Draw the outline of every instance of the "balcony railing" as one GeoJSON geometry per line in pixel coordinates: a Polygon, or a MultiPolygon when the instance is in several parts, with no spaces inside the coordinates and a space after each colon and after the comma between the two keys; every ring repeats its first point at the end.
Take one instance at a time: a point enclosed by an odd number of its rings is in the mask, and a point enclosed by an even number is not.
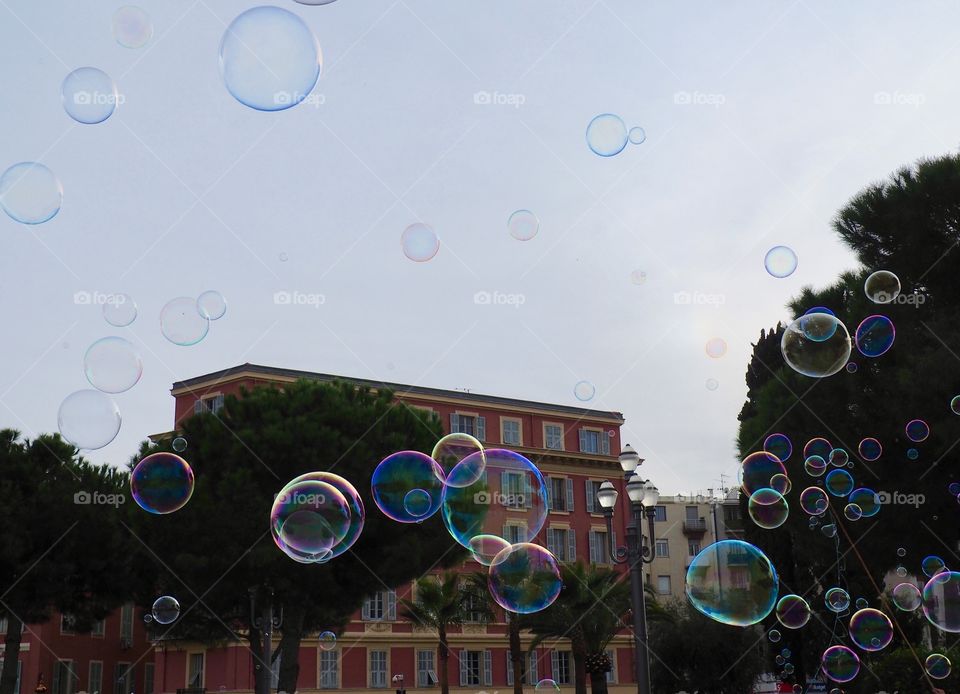
{"type": "Polygon", "coordinates": [[[683,532],[689,534],[705,534],[707,530],[706,520],[703,517],[698,519],[689,519],[684,521],[683,526],[683,532]]]}

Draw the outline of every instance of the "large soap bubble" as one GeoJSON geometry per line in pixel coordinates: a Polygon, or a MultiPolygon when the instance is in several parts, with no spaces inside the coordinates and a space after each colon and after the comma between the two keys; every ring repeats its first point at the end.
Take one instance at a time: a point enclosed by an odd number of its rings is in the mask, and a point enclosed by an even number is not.
{"type": "Polygon", "coordinates": [[[924,587],[922,595],[922,607],[924,613],[929,622],[941,630],[953,633],[960,633],[960,572],[944,571],[933,576],[924,587]]]}
{"type": "Polygon", "coordinates": [[[848,331],[841,321],[832,315],[824,313],[814,313],[801,316],[792,322],[785,330],[781,339],[781,351],[787,364],[797,372],[810,377],[824,377],[832,375],[843,369],[849,361],[851,350],[851,341],[848,331]]]}
{"type": "Polygon", "coordinates": [[[401,523],[418,523],[432,516],[440,507],[443,497],[443,472],[440,467],[430,456],[416,451],[402,451],[393,454],[382,460],[374,471],[371,481],[371,488],[374,500],[379,509],[390,518],[401,523]]]}
{"type": "Polygon", "coordinates": [[[706,547],[692,560],[686,575],[686,595],[694,607],[707,616],[721,623],[737,626],[748,626],[758,623],[768,616],[776,604],[779,585],[777,574],[768,557],[757,546],[738,540],[724,540],[706,547]]]}
{"type": "Polygon", "coordinates": [[[143,509],[154,514],[167,514],[175,512],[186,505],[194,492],[194,474],[189,464],[181,457],[173,453],[157,452],[144,458],[135,466],[130,478],[131,491],[135,502],[143,509]]]}
{"type": "Polygon", "coordinates": [[[295,487],[301,483],[309,481],[323,482],[330,485],[339,491],[347,501],[350,513],[349,526],[341,539],[318,557],[304,552],[299,551],[286,545],[275,527],[271,523],[271,529],[275,543],[290,557],[302,563],[310,563],[328,561],[346,552],[359,538],[365,523],[365,507],[359,494],[353,484],[343,477],[327,471],[315,471],[300,476],[290,481],[279,494],[283,495],[288,487],[295,487]]]}
{"type": "Polygon", "coordinates": [[[304,561],[322,562],[330,560],[334,547],[345,537],[351,526],[351,511],[349,502],[337,488],[328,483],[312,479],[305,480],[286,485],[274,501],[270,516],[271,532],[278,547],[293,558],[304,561]]]}
{"type": "Polygon", "coordinates": [[[80,450],[95,450],[104,447],[114,440],[121,427],[121,416],[118,406],[110,396],[97,390],[81,390],[73,393],[65,398],[58,411],[58,428],[64,439],[80,450]]]}
{"type": "Polygon", "coordinates": [[[553,603],[559,595],[562,585],[559,567],[556,559],[549,551],[538,545],[530,543],[517,543],[506,548],[496,555],[489,570],[488,585],[491,595],[497,603],[507,611],[520,614],[530,614],[544,609],[553,603]]]}

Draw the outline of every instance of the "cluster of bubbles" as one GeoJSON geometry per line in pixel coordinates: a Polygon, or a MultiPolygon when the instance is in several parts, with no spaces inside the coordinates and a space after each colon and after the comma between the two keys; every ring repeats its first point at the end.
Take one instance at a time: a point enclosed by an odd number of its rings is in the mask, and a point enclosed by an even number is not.
{"type": "Polygon", "coordinates": [[[161,309],[160,316],[161,332],[168,341],[179,346],[190,346],[198,343],[206,337],[210,328],[210,323],[223,317],[227,310],[227,303],[222,294],[215,290],[208,290],[196,297],[179,297],[171,300],[161,309]]]}
{"type": "Polygon", "coordinates": [[[588,146],[593,153],[603,157],[612,157],[623,151],[628,144],[640,145],[646,140],[646,134],[643,128],[636,126],[629,129],[621,117],[611,113],[604,113],[594,117],[587,126],[586,139],[588,146]]]}

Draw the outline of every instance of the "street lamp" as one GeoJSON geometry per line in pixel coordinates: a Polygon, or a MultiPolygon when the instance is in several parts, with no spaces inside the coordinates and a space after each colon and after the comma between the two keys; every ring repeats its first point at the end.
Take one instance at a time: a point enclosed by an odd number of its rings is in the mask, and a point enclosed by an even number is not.
{"type": "Polygon", "coordinates": [[[597,498],[605,517],[611,560],[617,564],[627,564],[630,570],[635,656],[635,665],[638,694],[650,694],[649,657],[645,613],[645,599],[642,566],[653,562],[655,508],[659,500],[659,489],[648,480],[643,480],[635,471],[644,461],[628,443],[618,458],[626,480],[626,492],[631,504],[632,520],[626,528],[626,547],[614,547],[612,525],[614,510],[619,494],[611,481],[604,481],[598,489],[597,498]],[[641,523],[646,516],[649,542],[644,542],[641,523]]]}

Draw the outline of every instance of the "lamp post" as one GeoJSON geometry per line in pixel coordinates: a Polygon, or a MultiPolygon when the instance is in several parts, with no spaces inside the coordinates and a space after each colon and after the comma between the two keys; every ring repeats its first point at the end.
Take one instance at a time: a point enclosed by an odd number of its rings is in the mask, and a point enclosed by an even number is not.
{"type": "Polygon", "coordinates": [[[635,471],[644,461],[628,443],[619,456],[619,462],[624,472],[626,492],[630,501],[632,520],[626,528],[626,547],[616,547],[613,542],[613,514],[619,493],[610,481],[603,482],[598,490],[597,497],[605,518],[611,559],[615,564],[628,564],[630,572],[635,656],[635,669],[638,694],[651,694],[645,608],[645,597],[642,566],[653,562],[655,506],[659,500],[659,490],[648,480],[643,480],[635,471]],[[644,541],[642,526],[644,516],[647,521],[647,542],[644,541]]]}

